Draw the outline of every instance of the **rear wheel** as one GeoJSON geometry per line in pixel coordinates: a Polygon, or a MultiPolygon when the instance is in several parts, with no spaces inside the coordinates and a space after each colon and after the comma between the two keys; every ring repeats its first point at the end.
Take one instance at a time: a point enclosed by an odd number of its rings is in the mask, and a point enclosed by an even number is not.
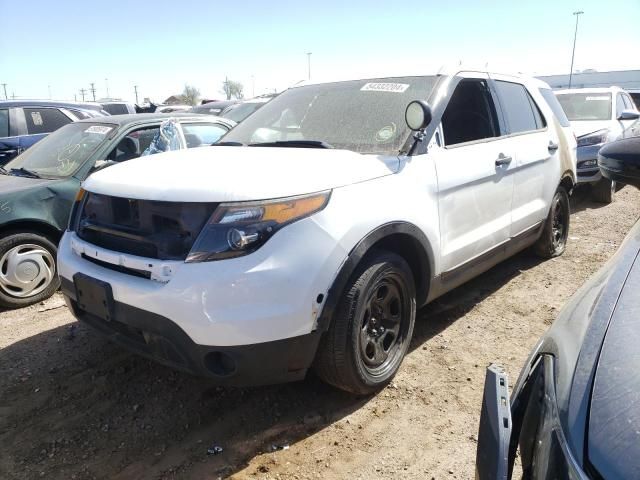
{"type": "Polygon", "coordinates": [[[614,199],[614,195],[617,189],[616,182],[605,178],[601,178],[597,183],[593,185],[592,190],[592,196],[595,201],[602,203],[608,204],[612,203],[614,199]]]}
{"type": "Polygon", "coordinates": [[[375,251],[366,258],[352,277],[339,303],[328,331],[322,339],[315,362],[315,370],[323,380],[341,389],[358,394],[369,394],[378,390],[388,383],[396,373],[407,351],[412,336],[416,312],[415,289],[413,276],[407,263],[403,258],[393,253],[382,251],[375,251]]]}
{"type": "Polygon", "coordinates": [[[550,258],[558,256],[565,252],[568,235],[570,222],[570,215],[569,198],[566,190],[562,187],[558,187],[552,201],[548,216],[545,222],[542,234],[534,245],[534,251],[543,258],[550,258]]]}
{"type": "Polygon", "coordinates": [[[55,260],[57,252],[56,246],[47,238],[34,233],[16,233],[0,239],[0,306],[7,308],[17,308],[27,306],[43,300],[51,296],[59,286],[59,281],[57,277],[55,260]]]}

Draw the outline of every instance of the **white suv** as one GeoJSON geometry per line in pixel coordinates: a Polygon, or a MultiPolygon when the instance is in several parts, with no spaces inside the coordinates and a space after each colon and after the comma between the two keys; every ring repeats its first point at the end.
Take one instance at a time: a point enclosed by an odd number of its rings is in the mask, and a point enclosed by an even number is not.
{"type": "Polygon", "coordinates": [[[545,97],[561,110],[548,86],[537,80],[463,70],[449,75],[385,78],[296,86],[279,95],[227,134],[219,146],[142,158],[95,173],[85,182],[59,249],[59,270],[63,292],[74,315],[129,349],[175,367],[212,377],[224,384],[253,385],[302,379],[312,365],[323,379],[339,388],[366,395],[387,383],[398,369],[410,343],[417,308],[530,245],[545,258],[561,254],[565,248],[569,225],[569,194],[575,182],[575,142],[556,119],[545,97]]]}
{"type": "Polygon", "coordinates": [[[608,87],[606,88],[587,88],[559,90],[555,92],[574,130],[577,140],[577,167],[578,183],[593,183],[593,196],[595,200],[604,203],[611,203],[616,189],[616,184],[610,180],[602,177],[597,164],[597,154],[601,147],[606,143],[632,135],[630,127],[640,116],[632,99],[627,92],[618,87],[608,87]]]}

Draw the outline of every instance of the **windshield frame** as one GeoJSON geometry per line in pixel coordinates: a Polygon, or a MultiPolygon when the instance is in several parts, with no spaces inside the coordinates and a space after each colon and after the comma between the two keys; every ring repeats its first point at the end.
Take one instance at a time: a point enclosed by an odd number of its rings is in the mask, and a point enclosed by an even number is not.
{"type": "Polygon", "coordinates": [[[12,159],[4,165],[8,175],[11,175],[11,168],[26,168],[37,174],[43,179],[64,179],[74,177],[87,163],[91,158],[95,156],[97,152],[102,151],[109,140],[115,136],[120,129],[120,125],[115,123],[92,121],[83,121],[79,122],[72,122],[49,134],[16,157],[12,159]],[[88,128],[95,126],[104,126],[113,129],[104,135],[105,138],[92,149],[73,171],[65,175],[58,175],[47,173],[42,173],[35,169],[23,164],[15,167],[10,166],[33,148],[41,148],[51,137],[53,135],[57,134],[65,129],[69,130],[81,126],[88,128]]]}
{"type": "MultiPolygon", "coordinates": [[[[244,121],[240,123],[218,141],[223,143],[227,141],[239,144],[249,145],[255,143],[246,138],[236,137],[238,131],[244,130],[243,124],[253,117],[266,111],[271,113],[269,104],[279,104],[282,98],[287,98],[288,92],[298,91],[302,89],[316,89],[316,96],[323,93],[322,86],[330,88],[342,84],[353,84],[360,82],[364,86],[353,90],[355,92],[370,84],[399,83],[401,79],[414,81],[417,88],[420,88],[419,84],[420,80],[426,82],[425,95],[417,94],[413,96],[402,105],[402,117],[399,121],[399,129],[406,130],[393,142],[396,146],[393,150],[381,148],[377,151],[373,149],[369,151],[339,146],[340,142],[336,146],[330,139],[322,138],[305,139],[311,141],[318,141],[333,145],[336,149],[340,149],[364,155],[387,156],[395,156],[402,155],[407,149],[407,144],[415,133],[406,126],[404,114],[406,107],[411,101],[418,100],[426,101],[431,105],[442,85],[442,79],[447,77],[440,74],[431,75],[402,75],[379,77],[350,79],[338,81],[317,83],[307,83],[289,88],[273,99],[251,115],[244,121]]],[[[257,126],[253,131],[252,136],[261,128],[270,129],[264,121],[265,125],[257,126]]],[[[363,147],[374,145],[362,143],[363,147]]]]}

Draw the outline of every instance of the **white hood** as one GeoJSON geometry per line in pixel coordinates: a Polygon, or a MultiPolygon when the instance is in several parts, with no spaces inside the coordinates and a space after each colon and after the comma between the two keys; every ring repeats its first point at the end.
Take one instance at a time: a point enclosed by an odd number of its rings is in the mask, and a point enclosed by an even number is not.
{"type": "Polygon", "coordinates": [[[591,133],[604,129],[611,129],[612,125],[612,120],[592,120],[588,121],[571,121],[571,126],[577,138],[585,135],[591,133]]]}
{"type": "Polygon", "coordinates": [[[364,155],[344,150],[301,148],[214,146],[165,153],[143,157],[106,168],[90,176],[83,184],[83,188],[91,192],[127,198],[167,201],[220,202],[258,200],[292,196],[326,190],[391,174],[397,171],[399,163],[398,157],[364,155]]]}

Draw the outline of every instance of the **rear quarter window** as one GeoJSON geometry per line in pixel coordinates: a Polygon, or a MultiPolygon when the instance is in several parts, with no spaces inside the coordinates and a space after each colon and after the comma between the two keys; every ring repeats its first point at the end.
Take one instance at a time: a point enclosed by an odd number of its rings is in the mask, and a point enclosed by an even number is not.
{"type": "Polygon", "coordinates": [[[539,91],[552,111],[554,115],[559,122],[562,127],[569,127],[570,123],[566,115],[562,106],[555,95],[551,89],[544,88],[540,88],[539,91]]]}
{"type": "Polygon", "coordinates": [[[38,134],[49,133],[71,122],[72,120],[56,108],[23,108],[27,126],[27,130],[29,134],[38,134]]]}

